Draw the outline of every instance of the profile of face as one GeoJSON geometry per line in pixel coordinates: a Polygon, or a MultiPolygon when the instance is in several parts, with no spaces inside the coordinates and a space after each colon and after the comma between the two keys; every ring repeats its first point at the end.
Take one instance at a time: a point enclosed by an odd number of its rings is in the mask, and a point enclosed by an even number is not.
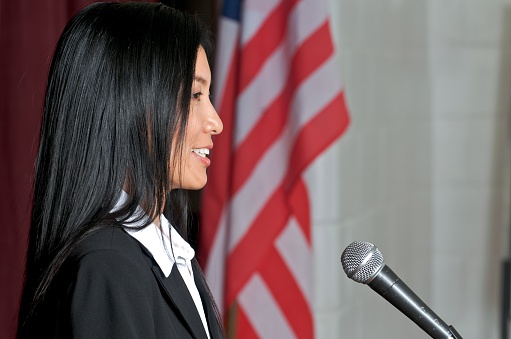
{"type": "Polygon", "coordinates": [[[207,175],[206,170],[211,162],[207,156],[213,147],[212,136],[221,133],[223,128],[222,122],[210,100],[211,73],[206,54],[203,48],[199,47],[196,60],[194,78],[192,87],[189,118],[188,119],[180,162],[182,171],[180,181],[176,173],[172,181],[172,187],[194,190],[202,189],[207,181],[207,175]]]}

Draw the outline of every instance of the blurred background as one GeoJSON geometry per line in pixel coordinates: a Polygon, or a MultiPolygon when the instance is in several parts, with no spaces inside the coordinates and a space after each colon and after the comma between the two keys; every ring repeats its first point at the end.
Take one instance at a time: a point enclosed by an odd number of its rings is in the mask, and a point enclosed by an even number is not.
{"type": "Polygon", "coordinates": [[[382,251],[387,263],[442,318],[466,338],[499,338],[501,294],[501,262],[509,254],[509,117],[511,110],[511,2],[487,0],[436,0],[416,1],[394,0],[331,0],[330,5],[333,31],[338,50],[352,122],[347,132],[309,173],[324,190],[331,185],[330,179],[335,177],[337,189],[314,210],[316,258],[326,265],[318,265],[316,277],[330,277],[316,280],[316,307],[318,338],[346,337],[351,338],[393,338],[420,337],[420,333],[409,320],[393,310],[376,294],[353,283],[334,268],[338,261],[337,255],[351,240],[364,239],[374,242],[382,251]]]}
{"type": "MultiPolygon", "coordinates": [[[[315,254],[312,272],[314,278],[313,311],[316,338],[428,338],[420,329],[369,289],[346,278],[338,259],[344,248],[354,240],[371,241],[379,247],[390,267],[440,316],[466,338],[503,338],[502,311],[504,302],[502,264],[509,256],[510,167],[511,57],[511,0],[328,0],[327,6],[351,122],[346,132],[308,168],[305,177],[310,189],[313,246],[315,254]]],[[[91,1],[56,1],[0,0],[0,228],[0,338],[13,337],[15,314],[21,286],[24,260],[24,245],[29,221],[31,180],[46,76],[52,53],[59,35],[72,14],[91,1]]],[[[216,30],[220,3],[203,1],[167,1],[178,8],[198,13],[216,30]]],[[[195,196],[196,212],[200,213],[200,194],[195,196]]]]}

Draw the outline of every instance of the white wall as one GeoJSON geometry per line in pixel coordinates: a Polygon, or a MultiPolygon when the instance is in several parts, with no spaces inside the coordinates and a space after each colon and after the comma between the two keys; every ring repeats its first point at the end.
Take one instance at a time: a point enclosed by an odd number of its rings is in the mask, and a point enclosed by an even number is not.
{"type": "Polygon", "coordinates": [[[510,191],[508,117],[511,111],[511,0],[330,0],[333,33],[339,52],[339,59],[352,119],[348,132],[306,174],[313,196],[314,243],[316,252],[316,332],[318,338],[428,338],[422,331],[371,290],[346,278],[339,261],[342,250],[354,240],[372,241],[380,248],[389,266],[436,312],[466,338],[499,338],[501,260],[507,254],[510,191]]]}

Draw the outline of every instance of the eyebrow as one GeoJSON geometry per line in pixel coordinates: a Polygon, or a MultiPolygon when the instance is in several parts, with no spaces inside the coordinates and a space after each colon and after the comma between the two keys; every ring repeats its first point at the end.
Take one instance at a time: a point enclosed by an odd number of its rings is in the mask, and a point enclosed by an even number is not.
{"type": "Polygon", "coordinates": [[[209,83],[209,81],[208,81],[204,78],[200,76],[194,76],[194,81],[196,81],[204,85],[208,85],[209,83]]]}

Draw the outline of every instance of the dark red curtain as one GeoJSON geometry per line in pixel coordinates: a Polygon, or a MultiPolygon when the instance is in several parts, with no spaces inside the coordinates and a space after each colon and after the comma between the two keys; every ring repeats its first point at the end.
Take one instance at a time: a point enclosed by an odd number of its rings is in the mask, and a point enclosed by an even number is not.
{"type": "Polygon", "coordinates": [[[27,233],[30,216],[30,198],[35,155],[37,150],[39,129],[46,78],[53,51],[59,36],[72,14],[92,1],[88,0],[48,0],[44,1],[22,0],[0,0],[0,180],[0,338],[14,338],[15,332],[17,311],[23,276],[27,233]]]}

